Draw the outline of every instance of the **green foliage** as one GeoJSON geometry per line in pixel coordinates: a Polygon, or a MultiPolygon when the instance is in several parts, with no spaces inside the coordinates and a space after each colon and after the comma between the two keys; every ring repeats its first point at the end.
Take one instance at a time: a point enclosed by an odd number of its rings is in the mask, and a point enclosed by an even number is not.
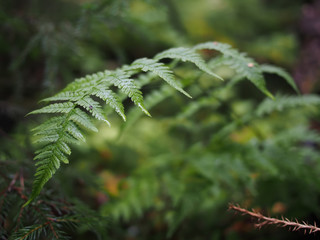
{"type": "Polygon", "coordinates": [[[131,75],[141,72],[151,72],[164,80],[172,87],[189,97],[191,96],[183,90],[178,82],[174,77],[173,72],[169,67],[158,61],[165,58],[169,58],[192,62],[201,70],[215,77],[218,76],[212,72],[201,57],[195,50],[207,49],[211,49],[220,51],[226,60],[225,63],[237,70],[238,74],[243,78],[247,78],[252,82],[263,92],[267,95],[273,97],[266,88],[263,76],[258,64],[249,59],[226,44],[215,43],[208,43],[200,44],[192,48],[176,48],[170,49],[156,55],[154,59],[149,59],[145,58],[134,61],[131,65],[112,71],[99,72],[76,80],[55,96],[42,100],[48,102],[56,102],[30,113],[30,114],[49,113],[63,113],[64,117],[56,117],[35,128],[36,142],[43,145],[41,149],[37,151],[36,160],[38,161],[33,190],[27,205],[38,195],[46,182],[55,174],[56,170],[60,168],[60,162],[68,163],[68,156],[70,153],[68,144],[80,141],[85,141],[84,137],[79,127],[95,130],[89,120],[87,113],[89,113],[95,118],[103,121],[110,125],[109,121],[106,118],[99,102],[93,99],[92,96],[96,96],[103,100],[109,105],[125,120],[124,108],[116,93],[112,91],[112,87],[116,87],[124,94],[132,100],[146,115],[151,116],[144,105],[142,94],[131,75]]]}
{"type": "Polygon", "coordinates": [[[261,65],[261,67],[262,71],[267,73],[276,74],[278,75],[287,81],[288,84],[298,93],[299,93],[299,91],[292,77],[286,72],[282,69],[282,68],[265,64],[263,65],[261,65]]]}
{"type": "Polygon", "coordinates": [[[296,23],[302,8],[302,0],[288,4],[284,1],[236,0],[217,1],[133,0],[53,1],[27,1],[23,5],[14,0],[0,4],[1,35],[0,42],[1,79],[0,90],[0,239],[201,239],[296,239],[300,236],[269,228],[256,232],[249,228],[246,220],[240,220],[226,211],[229,201],[248,208],[259,208],[269,214],[313,222],[320,214],[318,200],[320,195],[319,184],[319,97],[315,95],[290,95],[294,90],[299,93],[294,81],[286,71],[292,72],[299,44],[296,23]],[[33,111],[25,118],[39,98],[43,98],[40,109],[33,111]],[[235,49],[231,45],[248,53],[254,59],[235,49]],[[267,63],[285,66],[286,70],[267,63]],[[196,42],[205,42],[191,47],[196,42]]]}
{"type": "Polygon", "coordinates": [[[261,116],[265,114],[269,114],[274,111],[282,111],[288,108],[290,109],[291,108],[302,107],[306,108],[319,105],[320,104],[320,100],[318,96],[310,94],[311,95],[299,96],[300,97],[292,96],[277,96],[276,100],[274,101],[270,101],[266,99],[259,107],[258,106],[257,113],[260,117],[261,116]]]}
{"type": "Polygon", "coordinates": [[[159,60],[165,58],[178,59],[183,61],[186,62],[188,61],[193,63],[201,70],[217,78],[222,80],[222,78],[213,73],[206,65],[204,61],[201,57],[201,56],[196,53],[193,49],[184,48],[180,47],[180,48],[169,49],[169,50],[163,52],[156,55],[155,58],[159,60]]]}
{"type": "Polygon", "coordinates": [[[258,67],[254,67],[258,65],[253,59],[246,57],[244,53],[240,54],[237,50],[233,49],[227,44],[223,44],[216,42],[211,43],[206,43],[197,45],[194,49],[207,49],[214,50],[218,51],[222,53],[224,58],[222,63],[226,64],[235,70],[240,76],[237,76],[238,79],[249,79],[258,88],[267,95],[272,98],[272,94],[270,94],[265,85],[265,81],[262,74],[262,70],[258,67]]]}
{"type": "MultiPolygon", "coordinates": [[[[0,172],[2,177],[0,181],[1,194],[0,197],[0,220],[1,226],[0,231],[0,235],[3,239],[22,240],[57,239],[70,239],[70,231],[83,230],[89,229],[97,233],[95,235],[105,238],[106,234],[105,228],[102,231],[98,228],[104,228],[110,219],[102,216],[92,209],[78,200],[65,199],[59,192],[55,192],[54,187],[50,190],[45,192],[41,199],[35,204],[21,207],[27,198],[25,194],[31,189],[32,181],[27,177],[33,172],[33,168],[26,166],[21,162],[16,162],[12,160],[5,162],[1,161],[2,166],[0,172]]],[[[25,153],[24,157],[27,157],[28,153],[26,146],[22,144],[19,147],[23,149],[25,153]]],[[[17,151],[15,148],[8,156],[17,151]]]]}
{"type": "MultiPolygon", "coordinates": [[[[319,213],[317,202],[319,179],[316,174],[319,170],[319,132],[306,128],[306,119],[318,113],[316,105],[320,98],[316,96],[293,96],[284,98],[277,96],[275,100],[268,99],[257,105],[248,106],[244,100],[234,99],[234,95],[226,96],[228,91],[225,86],[218,89],[214,88],[210,95],[197,99],[187,106],[182,106],[185,110],[182,114],[175,112],[158,121],[148,120],[135,122],[134,128],[127,129],[122,137],[124,146],[145,127],[154,135],[139,134],[141,143],[136,147],[141,154],[141,159],[147,151],[149,159],[144,159],[125,180],[126,186],[112,201],[105,204],[103,212],[125,222],[153,214],[165,222],[169,237],[205,238],[208,234],[212,234],[212,227],[219,228],[220,224],[229,220],[218,214],[226,208],[228,202],[238,202],[252,206],[270,207],[276,202],[283,202],[291,211],[290,218],[301,213],[302,209],[310,208],[319,213]],[[273,114],[271,109],[260,116],[260,112],[267,102],[276,106],[283,102],[288,104],[273,114]],[[143,196],[140,185],[131,184],[137,182],[156,187],[148,189],[143,196]],[[183,227],[192,225],[201,232],[195,232],[183,227]],[[300,182],[292,186],[298,178],[300,182]],[[275,188],[280,193],[274,195],[275,188]],[[149,201],[144,200],[147,194],[149,201]],[[283,188],[288,190],[280,192],[283,188]],[[228,123],[224,118],[229,118],[228,123]],[[314,106],[310,106],[312,101],[314,106]],[[224,109],[228,109],[227,114],[224,109]]],[[[170,100],[172,109],[174,104],[170,100]]],[[[145,224],[150,224],[146,219],[145,224]]]]}

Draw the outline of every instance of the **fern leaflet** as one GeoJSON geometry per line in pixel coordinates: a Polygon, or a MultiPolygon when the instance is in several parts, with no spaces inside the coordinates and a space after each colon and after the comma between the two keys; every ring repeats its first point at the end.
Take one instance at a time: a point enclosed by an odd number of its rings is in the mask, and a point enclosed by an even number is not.
{"type": "Polygon", "coordinates": [[[299,91],[293,79],[286,71],[279,67],[274,66],[265,64],[264,64],[260,66],[262,71],[267,73],[271,73],[279,75],[281,77],[286,80],[289,85],[298,93],[299,93],[299,91]]]}
{"type": "Polygon", "coordinates": [[[195,64],[199,69],[207,73],[212,76],[217,78],[221,80],[223,80],[222,78],[214,73],[210,70],[201,56],[192,49],[187,48],[183,47],[178,47],[180,48],[173,48],[160,53],[155,56],[155,59],[160,60],[165,58],[178,59],[179,59],[185,62],[191,62],[195,64]]]}
{"type": "Polygon", "coordinates": [[[173,73],[170,69],[170,68],[166,66],[162,63],[152,59],[142,58],[144,59],[139,59],[133,62],[133,63],[130,68],[138,68],[145,72],[150,71],[164,80],[170,85],[174,88],[190,98],[191,98],[191,96],[181,88],[180,84],[178,84],[174,77],[173,73]]]}
{"type": "Polygon", "coordinates": [[[313,95],[309,94],[311,95],[298,96],[300,97],[292,96],[277,96],[276,100],[274,101],[269,100],[271,99],[267,99],[260,104],[256,112],[258,116],[261,116],[265,114],[268,114],[274,111],[280,111],[284,110],[288,108],[293,108],[297,107],[306,106],[319,105],[320,103],[320,97],[316,95],[313,95]]]}
{"type": "Polygon", "coordinates": [[[206,49],[218,51],[223,54],[224,65],[225,64],[236,70],[236,71],[242,78],[246,78],[252,82],[256,87],[266,95],[273,99],[273,95],[267,90],[265,80],[263,76],[262,71],[258,63],[257,63],[252,59],[248,57],[243,53],[239,53],[237,50],[233,49],[230,45],[216,42],[209,42],[205,43],[199,44],[194,47],[195,50],[201,50],[206,49]]]}

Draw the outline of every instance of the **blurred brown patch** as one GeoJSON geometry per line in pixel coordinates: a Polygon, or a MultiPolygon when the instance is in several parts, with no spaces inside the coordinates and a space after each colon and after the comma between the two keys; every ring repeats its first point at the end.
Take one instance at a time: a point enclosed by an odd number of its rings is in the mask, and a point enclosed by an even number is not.
{"type": "Polygon", "coordinates": [[[271,213],[277,214],[281,214],[285,213],[287,208],[285,204],[281,202],[278,202],[274,203],[274,204],[271,210],[273,212],[271,213]]]}

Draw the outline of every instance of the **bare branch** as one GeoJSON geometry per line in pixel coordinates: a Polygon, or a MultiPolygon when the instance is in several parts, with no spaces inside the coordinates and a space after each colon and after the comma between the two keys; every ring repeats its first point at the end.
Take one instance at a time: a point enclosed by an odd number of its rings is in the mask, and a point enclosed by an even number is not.
{"type": "Polygon", "coordinates": [[[248,210],[232,204],[229,204],[229,209],[240,213],[243,215],[248,215],[257,220],[257,224],[254,226],[260,229],[260,228],[267,225],[275,225],[279,227],[288,227],[290,231],[291,230],[294,231],[303,230],[305,234],[306,233],[310,233],[308,234],[314,233],[320,231],[320,228],[314,222],[314,225],[307,224],[307,223],[303,221],[302,223],[299,223],[296,218],[295,221],[290,221],[289,219],[281,217],[281,219],[278,219],[265,216],[260,213],[253,210],[251,211],[248,210]]]}

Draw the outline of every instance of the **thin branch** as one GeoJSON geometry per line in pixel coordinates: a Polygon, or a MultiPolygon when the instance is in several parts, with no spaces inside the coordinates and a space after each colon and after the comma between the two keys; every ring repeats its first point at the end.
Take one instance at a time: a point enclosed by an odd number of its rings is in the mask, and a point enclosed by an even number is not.
{"type": "Polygon", "coordinates": [[[49,221],[49,224],[50,228],[54,235],[57,239],[59,238],[55,230],[54,229],[51,221],[49,221]]]}
{"type": "Polygon", "coordinates": [[[30,231],[25,234],[20,238],[17,240],[22,240],[27,238],[29,235],[38,230],[47,226],[50,222],[49,220],[48,222],[47,222],[36,227],[35,228],[30,230],[30,231]]]}
{"type": "Polygon", "coordinates": [[[254,226],[260,229],[260,228],[266,225],[275,225],[281,227],[288,227],[290,231],[291,230],[294,231],[303,230],[305,234],[306,233],[310,233],[308,234],[314,233],[320,231],[320,228],[314,222],[314,225],[307,224],[306,222],[299,223],[297,220],[293,221],[288,220],[290,219],[285,218],[279,219],[268,217],[265,216],[258,212],[254,211],[250,211],[235,205],[231,204],[229,204],[229,209],[240,213],[243,215],[248,215],[257,220],[257,224],[254,226]]]}

